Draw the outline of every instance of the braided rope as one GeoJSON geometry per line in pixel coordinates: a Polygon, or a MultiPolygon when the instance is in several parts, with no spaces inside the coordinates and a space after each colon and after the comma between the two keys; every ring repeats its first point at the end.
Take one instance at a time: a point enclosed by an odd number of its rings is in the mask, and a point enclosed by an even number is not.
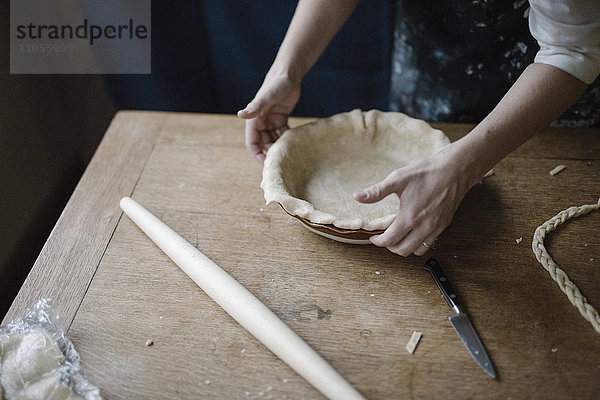
{"type": "Polygon", "coordinates": [[[594,210],[600,209],[600,198],[597,204],[577,206],[571,207],[560,212],[542,225],[537,228],[533,236],[532,249],[537,259],[548,272],[552,278],[566,295],[572,304],[577,307],[582,316],[591,323],[596,331],[600,334],[600,317],[598,313],[595,309],[580,292],[576,285],[571,281],[567,275],[554,261],[548,253],[544,245],[544,239],[548,233],[553,231],[567,220],[586,214],[594,210]]]}

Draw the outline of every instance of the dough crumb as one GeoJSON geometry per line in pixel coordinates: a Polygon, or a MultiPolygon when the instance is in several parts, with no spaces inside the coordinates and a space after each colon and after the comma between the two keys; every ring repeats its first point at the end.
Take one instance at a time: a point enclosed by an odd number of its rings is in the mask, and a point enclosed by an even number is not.
{"type": "Polygon", "coordinates": [[[548,173],[552,176],[554,176],[558,174],[563,171],[567,167],[564,165],[558,165],[548,173]]]}
{"type": "Polygon", "coordinates": [[[380,275],[382,273],[379,271],[375,271],[376,276],[377,275],[380,275]]]}
{"type": "Polygon", "coordinates": [[[406,349],[409,354],[413,354],[422,336],[422,332],[414,331],[406,346],[406,349]]]}
{"type": "Polygon", "coordinates": [[[149,347],[152,346],[153,346],[154,342],[151,340],[147,340],[145,343],[145,345],[149,347]]]}
{"type": "Polygon", "coordinates": [[[553,348],[550,350],[554,353],[556,353],[558,349],[557,348],[553,348]]]}
{"type": "Polygon", "coordinates": [[[522,242],[523,240],[523,238],[521,237],[515,240],[517,244],[522,242]]]}
{"type": "Polygon", "coordinates": [[[373,297],[375,296],[374,293],[371,293],[370,296],[373,297]]]}

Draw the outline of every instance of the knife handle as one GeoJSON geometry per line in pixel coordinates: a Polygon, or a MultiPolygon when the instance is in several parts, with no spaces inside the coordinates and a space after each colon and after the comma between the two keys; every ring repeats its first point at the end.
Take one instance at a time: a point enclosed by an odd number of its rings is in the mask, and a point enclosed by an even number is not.
{"type": "Polygon", "coordinates": [[[451,286],[440,265],[434,258],[429,258],[425,264],[425,269],[429,271],[432,275],[434,280],[441,292],[443,296],[449,304],[457,314],[461,312],[460,305],[458,301],[458,298],[451,286]]]}

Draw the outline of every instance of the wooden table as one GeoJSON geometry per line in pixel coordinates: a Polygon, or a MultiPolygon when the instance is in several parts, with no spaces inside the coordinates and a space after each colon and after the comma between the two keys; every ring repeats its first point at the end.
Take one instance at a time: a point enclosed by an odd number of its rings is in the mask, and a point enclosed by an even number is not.
{"type": "MultiPolygon", "coordinates": [[[[119,111],[3,323],[15,318],[39,297],[50,297],[81,357],[86,373],[108,399],[320,399],[321,395],[229,317],[176,266],[119,210],[119,198],[129,195],[149,209],[249,289],[369,399],[434,398],[598,398],[600,391],[600,335],[583,319],[531,253],[530,245],[535,228],[567,206],[596,203],[600,194],[600,130],[550,129],[538,135],[494,168],[495,174],[469,192],[435,250],[426,255],[437,257],[464,303],[498,371],[499,380],[490,379],[471,358],[446,318],[452,313],[423,266],[426,256],[402,258],[380,248],[337,243],[309,232],[277,206],[265,206],[260,187],[261,167],[247,152],[243,143],[243,121],[231,116],[119,111]],[[423,331],[423,338],[412,356],[404,348],[413,331],[423,331]],[[568,168],[554,177],[547,172],[560,163],[568,168]]],[[[593,305],[600,308],[600,213],[593,213],[566,224],[545,241],[550,252],[593,305]]],[[[467,133],[470,125],[439,125],[453,141],[467,133]]]]}

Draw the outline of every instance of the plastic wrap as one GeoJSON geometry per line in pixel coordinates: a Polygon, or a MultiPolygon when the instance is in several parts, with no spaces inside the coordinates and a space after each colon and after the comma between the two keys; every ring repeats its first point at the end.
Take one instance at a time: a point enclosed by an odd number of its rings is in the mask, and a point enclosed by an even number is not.
{"type": "Polygon", "coordinates": [[[58,314],[51,308],[49,299],[40,299],[19,318],[13,320],[5,326],[0,327],[0,384],[4,381],[4,387],[0,389],[0,399],[11,400],[11,391],[14,398],[25,398],[33,400],[74,399],[101,400],[99,389],[85,378],[80,363],[80,357],[71,341],[67,338],[65,329],[61,326],[58,314]],[[27,394],[17,393],[8,386],[19,384],[26,389],[27,394]],[[40,359],[47,364],[40,367],[36,364],[40,359]],[[17,351],[15,343],[21,346],[17,351]],[[14,367],[17,361],[18,367],[14,367]]]}

